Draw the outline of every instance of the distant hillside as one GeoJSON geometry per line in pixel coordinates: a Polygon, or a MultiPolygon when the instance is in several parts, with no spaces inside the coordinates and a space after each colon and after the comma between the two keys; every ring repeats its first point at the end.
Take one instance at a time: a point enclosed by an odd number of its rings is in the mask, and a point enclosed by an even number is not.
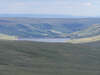
{"type": "Polygon", "coordinates": [[[54,43],[41,43],[37,42],[15,41],[0,41],[0,75],[99,75],[100,73],[100,47],[94,47],[74,44],[70,44],[64,43],[66,44],[54,43]]]}
{"type": "Polygon", "coordinates": [[[77,32],[72,33],[71,37],[72,36],[75,37],[79,37],[83,38],[84,37],[88,37],[100,35],[100,24],[96,23],[97,24],[93,24],[85,29],[82,30],[77,32]]]}
{"type": "MultiPolygon", "coordinates": [[[[90,35],[88,36],[92,35],[97,35],[95,34],[94,34],[95,30],[95,28],[93,31],[93,29],[89,27],[91,27],[96,24],[97,25],[99,25],[100,23],[100,18],[91,18],[75,19],[71,19],[57,18],[59,19],[55,18],[41,18],[43,19],[39,18],[0,18],[0,33],[5,34],[11,36],[16,36],[20,38],[45,38],[43,37],[50,38],[73,38],[86,37],[84,36],[90,35]],[[92,32],[93,32],[91,35],[91,29],[92,29],[92,32]],[[83,36],[79,36],[77,37],[77,35],[81,35],[83,36]],[[87,34],[87,35],[83,35],[83,34],[87,34]],[[89,32],[89,33],[87,32],[88,30],[89,32]],[[88,28],[90,29],[87,29],[88,28]]],[[[98,28],[99,30],[99,27],[95,27],[98,28]]]]}
{"type": "Polygon", "coordinates": [[[8,18],[16,17],[20,17],[18,18],[23,17],[36,18],[86,18],[86,15],[85,17],[83,16],[77,16],[67,15],[63,15],[57,14],[59,15],[55,14],[0,14],[0,17],[10,17],[8,18]]]}
{"type": "Polygon", "coordinates": [[[88,43],[100,41],[100,24],[92,24],[91,26],[87,27],[87,28],[80,31],[74,32],[69,35],[74,39],[68,41],[71,43],[88,43]],[[75,40],[75,38],[76,38],[76,39],[75,40]]]}

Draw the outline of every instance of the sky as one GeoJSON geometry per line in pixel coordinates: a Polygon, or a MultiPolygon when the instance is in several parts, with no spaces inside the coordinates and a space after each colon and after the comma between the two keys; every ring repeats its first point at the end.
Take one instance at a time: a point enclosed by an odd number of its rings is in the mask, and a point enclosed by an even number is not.
{"type": "Polygon", "coordinates": [[[0,14],[53,14],[60,15],[58,14],[62,15],[66,15],[81,16],[100,16],[100,0],[0,0],[0,14]]]}

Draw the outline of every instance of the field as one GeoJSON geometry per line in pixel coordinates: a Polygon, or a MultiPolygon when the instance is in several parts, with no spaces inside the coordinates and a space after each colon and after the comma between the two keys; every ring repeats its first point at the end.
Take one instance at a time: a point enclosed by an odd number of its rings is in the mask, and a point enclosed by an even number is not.
{"type": "MultiPolygon", "coordinates": [[[[0,75],[99,75],[100,73],[100,47],[98,46],[96,46],[92,47],[92,44],[76,44],[58,43],[47,43],[37,42],[19,41],[2,41],[1,39],[0,44],[0,75]]],[[[95,42],[94,44],[96,44],[95,42]]],[[[98,44],[100,44],[99,42],[98,44]]]]}

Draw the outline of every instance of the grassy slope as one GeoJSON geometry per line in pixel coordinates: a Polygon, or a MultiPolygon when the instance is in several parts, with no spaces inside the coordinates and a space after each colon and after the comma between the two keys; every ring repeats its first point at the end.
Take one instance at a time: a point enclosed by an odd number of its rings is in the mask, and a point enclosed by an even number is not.
{"type": "Polygon", "coordinates": [[[14,36],[4,35],[6,34],[0,34],[0,40],[16,40],[18,38],[14,36]]]}
{"type": "Polygon", "coordinates": [[[100,41],[100,35],[92,37],[90,37],[77,39],[73,39],[66,42],[77,44],[80,43],[88,43],[93,42],[100,41]]]}
{"type": "Polygon", "coordinates": [[[0,41],[0,75],[99,75],[100,73],[100,48],[91,47],[80,45],[66,44],[48,43],[29,42],[13,41],[0,41]]]}

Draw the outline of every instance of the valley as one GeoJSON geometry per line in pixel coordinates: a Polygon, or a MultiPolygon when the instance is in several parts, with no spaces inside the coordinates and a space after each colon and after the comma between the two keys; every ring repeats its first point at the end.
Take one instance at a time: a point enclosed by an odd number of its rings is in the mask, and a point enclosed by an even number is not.
{"type": "MultiPolygon", "coordinates": [[[[31,39],[33,42],[36,37],[37,39],[37,41],[43,42],[43,40],[40,39],[42,39],[46,40],[46,39],[53,39],[51,40],[55,42],[55,40],[55,39],[59,39],[59,41],[56,41],[56,42],[60,42],[60,41],[60,40],[64,39],[69,39],[71,43],[73,43],[72,41],[76,42],[75,41],[75,40],[78,41],[80,40],[81,41],[77,43],[83,43],[84,39],[88,42],[97,41],[99,41],[100,39],[97,37],[100,36],[100,18],[75,18],[77,19],[73,18],[73,19],[71,18],[67,19],[69,18],[64,19],[66,18],[17,18],[19,17],[14,18],[14,17],[12,18],[8,17],[10,18],[6,18],[2,17],[4,18],[0,18],[0,34],[2,34],[0,38],[2,39],[3,36],[3,39],[8,40],[17,40],[21,39],[26,40],[26,39],[30,41],[31,39]],[[4,38],[3,35],[9,36],[9,38],[4,38]],[[95,38],[95,40],[92,39],[95,38]],[[43,38],[47,38],[45,39],[43,38]]],[[[68,41],[66,40],[62,41],[61,42],[62,42],[68,41]]],[[[48,41],[49,43],[49,40],[48,41]]]]}
{"type": "Polygon", "coordinates": [[[100,0],[0,0],[0,75],[100,75],[100,0]]]}
{"type": "Polygon", "coordinates": [[[61,19],[51,18],[47,19],[35,18],[0,18],[0,75],[99,75],[100,73],[100,47],[100,19],[98,18],[90,18],[70,19],[61,19]]]}
{"type": "Polygon", "coordinates": [[[3,34],[11,36],[13,36],[21,38],[80,38],[90,36],[99,35],[99,31],[97,32],[93,32],[93,35],[92,32],[91,32],[92,33],[85,32],[89,30],[89,32],[90,32],[91,26],[93,29],[94,27],[99,29],[100,28],[96,26],[97,25],[99,26],[100,22],[100,19],[98,18],[85,18],[75,19],[71,19],[57,18],[59,19],[53,18],[46,18],[48,19],[44,18],[0,18],[0,33],[3,34]],[[85,30],[86,29],[88,30],[85,30]]]}

